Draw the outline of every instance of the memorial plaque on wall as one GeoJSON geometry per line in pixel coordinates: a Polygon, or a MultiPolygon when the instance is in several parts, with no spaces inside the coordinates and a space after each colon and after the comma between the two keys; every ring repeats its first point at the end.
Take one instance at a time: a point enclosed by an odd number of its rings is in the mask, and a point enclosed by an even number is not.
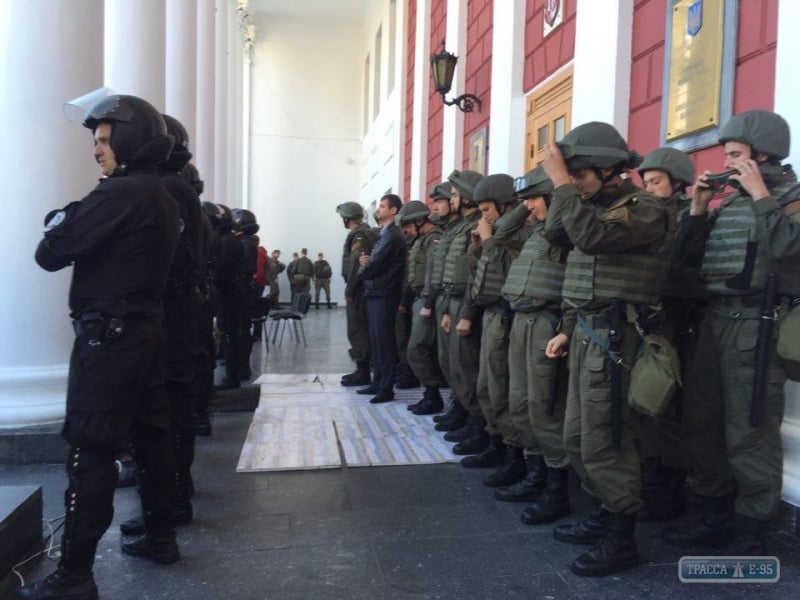
{"type": "Polygon", "coordinates": [[[678,0],[673,4],[671,44],[669,48],[670,66],[668,74],[666,140],[670,141],[718,125],[720,120],[720,96],[722,84],[723,37],[724,29],[724,0],[678,0]]]}

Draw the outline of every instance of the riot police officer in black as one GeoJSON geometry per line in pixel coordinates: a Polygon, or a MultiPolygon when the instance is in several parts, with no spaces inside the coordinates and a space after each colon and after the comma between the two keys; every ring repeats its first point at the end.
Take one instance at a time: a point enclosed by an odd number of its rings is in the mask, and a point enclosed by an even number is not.
{"type": "Polygon", "coordinates": [[[17,591],[15,598],[40,600],[55,598],[95,600],[98,596],[92,573],[96,546],[111,522],[117,473],[114,464],[115,455],[129,446],[137,465],[146,533],[142,539],[150,557],[165,564],[179,559],[168,496],[159,491],[168,488],[171,471],[166,447],[169,413],[164,394],[162,299],[172,258],[179,240],[179,211],[158,177],[157,165],[168,157],[173,141],[159,112],[141,98],[117,95],[106,97],[89,110],[84,125],[93,131],[95,143],[94,156],[105,178],[86,197],[48,215],[44,237],[36,251],[36,263],[50,272],[73,266],[69,303],[76,336],[70,361],[65,417],[62,434],[70,446],[66,469],[69,481],[65,497],[66,514],[58,569],[42,581],[17,591]]]}
{"type": "Polygon", "coordinates": [[[240,343],[238,352],[239,372],[239,379],[245,381],[251,378],[250,356],[253,342],[251,330],[251,319],[256,316],[258,309],[256,298],[258,297],[256,284],[254,278],[257,269],[258,241],[253,236],[260,230],[255,216],[250,210],[238,208],[232,210],[233,222],[233,230],[242,245],[243,252],[242,275],[242,305],[239,329],[239,337],[240,343]]]}

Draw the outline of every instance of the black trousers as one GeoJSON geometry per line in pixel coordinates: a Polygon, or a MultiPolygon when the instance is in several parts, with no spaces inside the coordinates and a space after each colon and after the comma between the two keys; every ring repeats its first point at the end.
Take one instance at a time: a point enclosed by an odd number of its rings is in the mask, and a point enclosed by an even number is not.
{"type": "Polygon", "coordinates": [[[398,357],[395,333],[395,323],[401,296],[397,293],[384,296],[367,298],[369,336],[374,372],[373,382],[379,390],[392,394],[398,357]]]}
{"type": "Polygon", "coordinates": [[[243,294],[236,292],[220,295],[220,312],[218,318],[218,323],[222,333],[221,348],[223,358],[225,362],[225,383],[238,383],[240,379],[241,336],[243,312],[243,294]]]}

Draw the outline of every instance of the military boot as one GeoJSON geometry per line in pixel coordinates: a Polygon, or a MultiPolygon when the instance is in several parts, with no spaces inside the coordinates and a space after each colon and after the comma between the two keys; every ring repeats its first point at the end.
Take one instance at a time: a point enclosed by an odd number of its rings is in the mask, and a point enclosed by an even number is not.
{"type": "Polygon", "coordinates": [[[91,572],[87,575],[79,575],[73,574],[63,567],[59,566],[55,571],[39,582],[16,590],[11,596],[12,600],[98,600],[98,591],[91,572]]]}
{"type": "Polygon", "coordinates": [[[488,468],[497,466],[503,463],[507,455],[507,451],[501,435],[490,435],[489,445],[484,451],[479,454],[466,456],[461,460],[461,465],[466,468],[488,468]]]}
{"type": "Polygon", "coordinates": [[[737,515],[735,522],[735,529],[732,540],[723,554],[731,556],[763,556],[768,554],[766,539],[766,530],[767,522],[755,519],[741,515],[737,515]]]}
{"type": "Polygon", "coordinates": [[[483,484],[492,487],[511,486],[504,489],[496,490],[494,496],[496,500],[507,502],[531,502],[538,498],[547,483],[547,469],[541,454],[529,454],[522,457],[522,449],[516,449],[519,455],[515,458],[516,464],[511,467],[514,471],[511,475],[516,475],[516,479],[510,478],[505,471],[505,465],[488,476],[483,484]],[[486,482],[491,478],[492,482],[499,482],[495,485],[490,485],[486,482]],[[519,461],[524,461],[521,466],[525,469],[520,468],[519,461]]]}
{"type": "Polygon", "coordinates": [[[556,540],[568,543],[577,544],[591,545],[599,543],[607,533],[610,513],[602,507],[598,501],[596,501],[597,506],[589,515],[579,522],[575,524],[568,524],[555,527],[553,531],[553,535],[556,540]]]}
{"type": "Polygon", "coordinates": [[[542,493],[533,505],[523,510],[520,518],[522,523],[528,525],[539,525],[553,522],[571,513],[568,498],[568,479],[569,469],[565,468],[561,469],[548,468],[547,485],[542,493]]]}
{"type": "Polygon", "coordinates": [[[426,386],[426,391],[427,397],[424,397],[422,402],[411,409],[411,412],[416,415],[421,416],[433,414],[441,412],[443,408],[443,401],[438,387],[434,386],[426,386]]]}
{"type": "MultiPolygon", "coordinates": [[[[536,460],[533,455],[527,456],[523,456],[523,448],[509,445],[506,451],[506,456],[503,464],[499,466],[485,477],[482,482],[484,486],[494,488],[508,486],[512,486],[524,480],[530,472],[528,468],[535,467],[536,460]]],[[[536,455],[540,460],[542,455],[536,455]]]]}
{"type": "Polygon", "coordinates": [[[482,416],[468,416],[463,426],[459,429],[446,432],[443,437],[445,441],[452,442],[463,442],[468,439],[475,436],[479,432],[483,431],[486,425],[486,423],[482,416]]]}
{"type": "Polygon", "coordinates": [[[663,539],[670,544],[685,548],[698,547],[722,548],[726,546],[733,532],[733,521],[734,515],[730,495],[719,497],[700,496],[701,504],[701,512],[698,518],[676,527],[665,529],[662,534],[663,539]]]}
{"type": "Polygon", "coordinates": [[[176,540],[174,535],[158,536],[146,533],[131,540],[122,540],[121,545],[122,552],[131,556],[141,557],[160,564],[170,564],[179,560],[180,556],[176,540]]]}
{"type": "Polygon", "coordinates": [[[668,520],[684,515],[686,508],[686,497],[685,490],[686,470],[667,466],[659,464],[656,473],[647,478],[643,470],[642,483],[642,499],[644,504],[638,515],[637,519],[642,522],[659,522],[668,520]]]}
{"type": "Polygon", "coordinates": [[[364,362],[357,362],[357,369],[353,372],[342,377],[340,385],[348,387],[369,385],[371,382],[369,364],[364,362]]]}
{"type": "Polygon", "coordinates": [[[572,572],[579,576],[592,577],[600,577],[614,574],[635,566],[639,563],[638,551],[635,538],[635,532],[636,514],[629,515],[618,513],[608,515],[608,531],[598,545],[578,557],[570,566],[572,572]]]}
{"type": "Polygon", "coordinates": [[[446,432],[458,430],[466,424],[468,416],[467,411],[460,404],[454,402],[450,410],[437,421],[435,416],[434,421],[438,422],[435,426],[436,431],[442,431],[446,432]]]}
{"type": "Polygon", "coordinates": [[[454,445],[452,449],[453,453],[461,456],[479,454],[485,450],[486,450],[489,445],[490,438],[483,427],[474,431],[473,435],[462,441],[454,445]]]}
{"type": "Polygon", "coordinates": [[[456,397],[452,397],[452,400],[447,412],[441,415],[438,415],[433,418],[434,423],[439,423],[447,420],[453,418],[454,414],[463,414],[465,418],[467,414],[460,402],[456,397]]]}
{"type": "Polygon", "coordinates": [[[430,386],[426,386],[424,390],[422,398],[415,403],[407,405],[407,410],[412,411],[423,404],[427,400],[430,393],[430,386]]]}

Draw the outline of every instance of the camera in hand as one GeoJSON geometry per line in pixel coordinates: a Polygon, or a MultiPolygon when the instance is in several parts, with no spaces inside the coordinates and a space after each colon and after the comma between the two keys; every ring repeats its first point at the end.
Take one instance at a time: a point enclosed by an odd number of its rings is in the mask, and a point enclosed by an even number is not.
{"type": "Polygon", "coordinates": [[[718,191],[731,184],[730,180],[730,176],[739,174],[738,169],[733,169],[715,174],[710,174],[705,177],[705,181],[713,190],[718,191]]]}

